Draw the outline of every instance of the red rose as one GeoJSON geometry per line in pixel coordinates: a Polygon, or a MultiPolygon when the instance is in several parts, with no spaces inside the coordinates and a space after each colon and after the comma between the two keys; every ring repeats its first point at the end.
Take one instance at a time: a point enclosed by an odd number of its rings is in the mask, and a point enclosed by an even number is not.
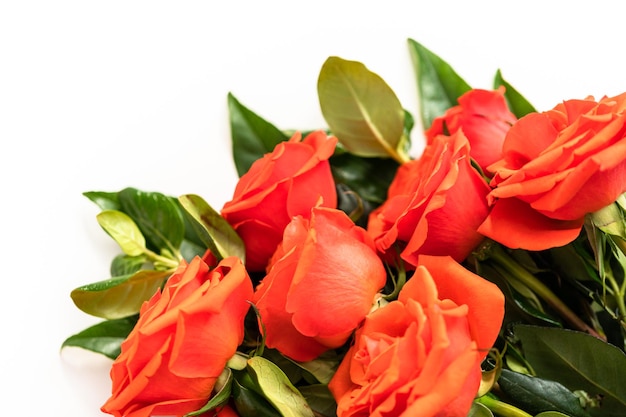
{"type": "Polygon", "coordinates": [[[474,89],[467,92],[458,98],[458,105],[448,109],[444,115],[436,118],[429,129],[425,132],[428,144],[432,141],[435,136],[442,134],[452,134],[462,129],[470,144],[470,155],[484,171],[488,166],[502,158],[502,146],[506,133],[517,118],[509,109],[504,94],[504,86],[496,90],[490,90],[474,89]]]}
{"type": "Polygon", "coordinates": [[[376,294],[385,285],[386,271],[374,248],[373,243],[365,230],[355,225],[345,213],[338,209],[313,208],[309,220],[299,215],[285,228],[284,238],[272,259],[266,276],[256,289],[254,300],[266,329],[266,343],[268,347],[275,348],[285,355],[297,361],[307,361],[315,358],[324,351],[341,346],[363,319],[373,305],[376,294]]]}
{"type": "Polygon", "coordinates": [[[390,257],[395,255],[394,243],[401,249],[401,257],[411,266],[416,265],[418,254],[449,255],[458,261],[465,259],[484,237],[476,231],[488,213],[486,196],[489,191],[487,183],[471,165],[469,154],[469,144],[461,130],[450,136],[437,135],[427,147],[420,158],[401,165],[388,191],[388,199],[369,215],[368,231],[374,238],[378,250],[390,257]]]}
{"type": "Polygon", "coordinates": [[[333,153],[338,139],[329,137],[322,131],[317,131],[307,135],[302,141],[300,133],[296,133],[289,141],[279,143],[274,150],[253,163],[248,172],[241,177],[236,187],[233,198],[223,206],[221,214],[234,228],[243,240],[246,247],[246,266],[249,271],[264,271],[269,259],[282,239],[283,229],[295,215],[307,216],[321,197],[323,206],[336,208],[337,200],[335,185],[328,160],[333,153]]]}
{"type": "Polygon", "coordinates": [[[448,257],[420,256],[418,268],[402,289],[398,299],[376,310],[368,316],[355,335],[355,340],[329,384],[330,389],[338,405],[337,413],[338,417],[359,416],[395,417],[400,416],[466,416],[477,393],[481,378],[481,362],[496,339],[504,316],[504,296],[495,285],[472,273],[448,257]]]}
{"type": "Polygon", "coordinates": [[[489,200],[494,206],[479,232],[511,248],[521,248],[531,250],[541,250],[564,245],[574,240],[580,232],[586,214],[594,212],[614,202],[626,189],[626,93],[619,96],[610,98],[606,97],[597,102],[592,99],[566,101],[546,112],[530,114],[520,119],[508,132],[503,146],[503,159],[488,168],[495,173],[491,183],[494,188],[489,195],[489,200]]]}
{"type": "Polygon", "coordinates": [[[196,257],[187,265],[184,261],[176,272],[169,278],[162,291],[157,293],[142,306],[138,322],[121,347],[121,353],[111,368],[112,394],[101,410],[118,417],[146,417],[156,415],[182,415],[200,409],[210,399],[216,380],[225,367],[227,362],[235,353],[244,336],[244,320],[253,294],[252,283],[242,263],[236,258],[223,259],[212,271],[202,259],[196,257]]]}

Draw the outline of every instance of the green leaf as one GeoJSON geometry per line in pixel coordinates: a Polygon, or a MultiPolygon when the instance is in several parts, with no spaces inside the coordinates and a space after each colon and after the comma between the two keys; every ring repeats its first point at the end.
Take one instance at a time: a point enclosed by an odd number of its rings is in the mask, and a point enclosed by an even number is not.
{"type": "Polygon", "coordinates": [[[279,367],[263,357],[256,356],[248,359],[248,369],[253,379],[260,389],[267,400],[280,412],[283,417],[315,417],[313,412],[303,396],[293,385],[279,367]]]}
{"type": "Polygon", "coordinates": [[[555,411],[545,411],[547,412],[542,412],[536,415],[535,417],[570,417],[569,415],[555,411]]]}
{"type": "Polygon", "coordinates": [[[84,192],[83,195],[99,206],[103,210],[120,210],[120,206],[119,201],[117,196],[118,192],[98,192],[92,191],[90,192],[84,192]]]}
{"type": "Polygon", "coordinates": [[[508,106],[511,111],[518,119],[530,113],[536,112],[536,110],[530,102],[524,97],[509,83],[503,78],[500,70],[497,70],[494,82],[494,88],[496,89],[500,86],[505,86],[505,96],[508,106]]]}
{"type": "Polygon", "coordinates": [[[316,384],[312,385],[306,385],[299,388],[300,391],[314,412],[316,417],[336,417],[337,404],[327,385],[323,384],[316,384]]]}
{"type": "Polygon", "coordinates": [[[69,337],[63,342],[62,347],[78,347],[101,354],[111,359],[115,359],[120,353],[120,345],[127,337],[134,327],[138,319],[138,315],[133,315],[125,318],[113,320],[108,320],[97,324],[69,337]]]}
{"type": "Polygon", "coordinates": [[[532,414],[549,411],[557,411],[565,413],[573,417],[589,417],[589,415],[581,406],[578,397],[560,383],[553,381],[530,376],[503,369],[498,380],[499,387],[511,400],[517,406],[532,414]]]}
{"type": "Polygon", "coordinates": [[[524,325],[516,325],[513,333],[520,339],[525,357],[532,366],[539,377],[559,382],[572,391],[582,390],[586,392],[593,398],[603,398],[600,407],[588,410],[592,416],[618,417],[623,416],[626,409],[626,385],[623,380],[626,373],[626,354],[618,348],[585,333],[557,328],[548,328],[524,325]]]}
{"type": "Polygon", "coordinates": [[[245,263],[245,249],[243,241],[228,222],[204,200],[200,196],[189,194],[179,196],[179,201],[187,214],[199,237],[218,259],[222,259],[231,256],[235,256],[245,263]]]}
{"type": "Polygon", "coordinates": [[[185,414],[185,417],[192,417],[202,415],[202,414],[221,406],[227,403],[230,397],[232,391],[233,377],[232,371],[228,368],[225,368],[218,378],[214,388],[217,391],[203,407],[196,411],[185,414]]]}
{"type": "Polygon", "coordinates": [[[428,129],[435,118],[442,115],[450,108],[458,104],[457,99],[471,88],[469,84],[462,79],[448,63],[413,39],[408,39],[410,53],[416,74],[419,97],[422,127],[428,129]]]}
{"type": "Polygon", "coordinates": [[[139,271],[146,262],[147,258],[145,255],[133,256],[132,257],[127,255],[122,254],[115,257],[111,263],[111,269],[110,267],[111,276],[116,276],[131,275],[139,271]]]}
{"type": "Polygon", "coordinates": [[[143,302],[151,298],[162,285],[167,277],[171,274],[171,271],[141,270],[132,275],[117,277],[83,286],[75,289],[70,294],[74,303],[81,311],[94,316],[109,319],[118,319],[138,313],[143,302]]]}
{"type": "Polygon", "coordinates": [[[356,155],[367,157],[391,157],[399,162],[408,160],[408,156],[403,151],[402,142],[404,130],[404,111],[397,96],[381,77],[370,71],[360,62],[347,60],[337,57],[329,57],[323,65],[318,78],[317,90],[322,113],[331,131],[347,151],[356,155]]]}
{"type": "Polygon", "coordinates": [[[232,150],[235,166],[239,176],[241,176],[248,171],[253,162],[260,158],[265,154],[272,151],[277,144],[288,139],[284,133],[273,125],[259,116],[243,105],[236,99],[232,93],[228,93],[228,104],[232,142],[232,150]]]}
{"type": "Polygon", "coordinates": [[[100,225],[118,244],[124,253],[129,256],[134,257],[142,255],[145,251],[146,247],[146,241],[141,231],[134,221],[127,215],[121,211],[111,210],[106,210],[101,212],[97,216],[97,220],[100,225]]]}
{"type": "Polygon", "coordinates": [[[232,396],[235,407],[239,416],[244,417],[281,417],[280,413],[261,395],[241,382],[237,377],[233,382],[233,387],[232,396]]]}
{"type": "Polygon", "coordinates": [[[160,254],[164,249],[172,254],[177,253],[184,236],[184,223],[183,216],[177,204],[169,197],[157,192],[146,192],[131,188],[126,188],[117,194],[123,211],[133,219],[147,240],[148,246],[160,254]]]}
{"type": "Polygon", "coordinates": [[[494,415],[489,408],[482,404],[477,402],[473,402],[467,417],[494,417],[494,415]]]}

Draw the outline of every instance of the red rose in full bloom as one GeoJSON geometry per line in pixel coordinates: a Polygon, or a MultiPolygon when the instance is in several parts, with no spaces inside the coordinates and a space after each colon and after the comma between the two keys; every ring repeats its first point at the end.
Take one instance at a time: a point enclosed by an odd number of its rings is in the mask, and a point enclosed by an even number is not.
{"type": "Polygon", "coordinates": [[[252,283],[242,263],[234,257],[223,259],[213,270],[197,256],[187,265],[184,261],[176,272],[169,278],[162,291],[157,293],[142,306],[138,322],[121,347],[121,353],[114,362],[111,371],[112,385],[112,395],[102,407],[102,411],[118,417],[146,417],[156,415],[173,415],[180,416],[202,408],[210,398],[217,379],[243,339],[244,333],[244,318],[249,308],[253,293],[252,283]]]}
{"type": "Polygon", "coordinates": [[[496,340],[504,315],[504,296],[495,285],[472,273],[448,257],[421,256],[414,274],[403,287],[397,300],[376,310],[367,316],[362,326],[356,331],[355,340],[329,384],[330,389],[338,404],[337,413],[338,417],[395,417],[466,416],[477,393],[481,378],[481,362],[496,340]]]}
{"type": "Polygon", "coordinates": [[[342,346],[372,307],[376,295],[386,283],[386,271],[374,248],[373,243],[365,230],[359,227],[343,212],[337,209],[314,207],[309,219],[297,215],[286,228],[283,240],[272,259],[266,276],[257,287],[254,300],[266,329],[266,345],[297,361],[310,361],[325,351],[342,346]]]}
{"type": "Polygon", "coordinates": [[[320,131],[312,132],[301,141],[301,134],[297,133],[288,141],[279,143],[272,152],[255,161],[250,168],[240,179],[235,189],[233,198],[222,207],[221,214],[233,227],[243,240],[246,247],[246,266],[249,271],[264,271],[270,258],[281,240],[284,227],[297,215],[307,216],[321,197],[322,201],[321,206],[336,208],[337,200],[335,185],[328,160],[334,151],[338,139],[320,131]]]}
{"type": "Polygon", "coordinates": [[[496,90],[473,89],[463,94],[458,100],[458,105],[447,110],[444,115],[434,119],[431,126],[425,133],[428,144],[432,141],[435,136],[442,134],[452,134],[462,129],[470,144],[470,155],[484,171],[486,167],[502,158],[502,146],[505,136],[511,125],[517,121],[517,117],[509,110],[504,94],[504,86],[496,90]]]}
{"type": "Polygon", "coordinates": [[[426,147],[421,157],[400,166],[389,188],[387,200],[370,214],[367,229],[374,238],[378,250],[390,257],[395,256],[394,245],[398,245],[403,260],[411,266],[416,265],[419,254],[440,255],[449,255],[458,261],[465,259],[484,237],[477,232],[478,227],[488,214],[486,195],[490,192],[487,183],[472,166],[469,156],[470,149],[469,144],[461,130],[450,136],[438,135],[426,147]]]}
{"type": "Polygon", "coordinates": [[[531,250],[541,250],[564,245],[574,240],[580,233],[586,214],[594,212],[614,202],[626,189],[626,93],[613,97],[605,97],[597,102],[592,98],[566,101],[545,112],[530,114],[520,119],[508,132],[503,147],[503,159],[490,166],[489,170],[495,173],[491,183],[494,188],[488,196],[493,208],[479,231],[489,237],[511,248],[521,248],[531,250]]]}

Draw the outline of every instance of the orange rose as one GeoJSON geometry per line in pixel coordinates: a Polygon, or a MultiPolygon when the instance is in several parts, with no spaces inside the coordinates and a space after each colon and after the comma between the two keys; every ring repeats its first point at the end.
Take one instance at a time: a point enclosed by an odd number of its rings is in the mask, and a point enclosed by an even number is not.
{"type": "Polygon", "coordinates": [[[242,263],[236,258],[223,259],[213,270],[197,256],[188,264],[183,262],[176,272],[169,278],[162,291],[157,293],[142,306],[138,322],[121,347],[121,353],[111,368],[112,395],[102,407],[102,411],[118,417],[146,417],[154,415],[182,415],[200,409],[211,397],[216,380],[225,367],[227,362],[235,353],[244,336],[244,320],[253,294],[252,283],[242,263]]]}
{"type": "Polygon", "coordinates": [[[275,348],[285,355],[297,361],[307,361],[315,358],[324,351],[341,346],[363,319],[372,306],[376,294],[386,283],[386,270],[376,253],[371,239],[363,229],[355,225],[345,213],[337,209],[317,207],[311,210],[310,220],[298,215],[285,229],[284,239],[271,261],[267,275],[257,287],[254,300],[266,329],[266,343],[268,347],[275,348]]]}
{"type": "Polygon", "coordinates": [[[283,229],[295,215],[307,216],[321,197],[323,206],[336,208],[337,200],[335,185],[328,160],[333,153],[338,139],[328,136],[321,130],[307,135],[302,141],[300,133],[296,133],[289,141],[279,143],[272,152],[254,162],[247,173],[241,177],[236,187],[233,198],[223,206],[221,214],[234,228],[243,240],[246,247],[246,266],[249,271],[264,271],[269,259],[282,239],[283,229]]]}
{"type": "Polygon", "coordinates": [[[461,129],[470,142],[470,155],[484,171],[488,166],[502,158],[502,146],[506,133],[517,118],[509,109],[504,94],[504,86],[494,90],[472,89],[458,98],[458,105],[448,109],[444,115],[434,119],[432,125],[425,133],[428,144],[432,141],[435,136],[441,134],[452,134],[461,129]]]}
{"type": "Polygon", "coordinates": [[[439,135],[428,145],[419,159],[401,165],[388,191],[388,198],[383,204],[371,213],[368,222],[368,231],[374,238],[378,250],[389,258],[395,256],[395,244],[401,251],[401,257],[411,266],[416,265],[418,254],[441,255],[449,255],[460,262],[484,239],[476,230],[488,213],[486,196],[489,191],[487,183],[471,165],[469,155],[469,144],[461,130],[450,136],[439,135]]]}
{"type": "Polygon", "coordinates": [[[328,386],[338,404],[338,417],[359,416],[412,416],[466,416],[479,387],[481,376],[481,363],[497,337],[504,315],[504,296],[495,285],[472,273],[448,257],[421,256],[416,271],[403,287],[398,299],[369,314],[355,335],[355,340],[328,386]]]}
{"type": "Polygon", "coordinates": [[[565,101],[547,112],[530,114],[520,119],[508,132],[503,147],[503,159],[488,168],[495,173],[491,184],[494,188],[488,196],[493,208],[479,231],[489,237],[511,248],[521,248],[531,250],[541,250],[564,245],[574,240],[581,230],[585,215],[596,211],[614,202],[626,189],[626,93],[612,98],[605,97],[598,102],[591,98],[565,101]]]}

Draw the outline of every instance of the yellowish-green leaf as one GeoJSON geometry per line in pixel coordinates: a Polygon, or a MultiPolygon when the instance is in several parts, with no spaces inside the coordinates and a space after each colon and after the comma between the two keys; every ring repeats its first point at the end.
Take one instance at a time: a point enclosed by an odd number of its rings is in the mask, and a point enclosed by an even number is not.
{"type": "Polygon", "coordinates": [[[84,312],[91,315],[107,319],[116,319],[126,317],[138,313],[143,302],[151,298],[171,273],[171,271],[141,270],[132,275],[117,277],[77,288],[71,292],[71,297],[77,307],[84,312]]]}
{"type": "Polygon", "coordinates": [[[127,215],[121,211],[113,210],[104,210],[97,215],[97,220],[101,227],[117,242],[124,253],[129,256],[138,256],[145,252],[146,242],[144,237],[135,222],[127,215]]]}
{"type": "Polygon", "coordinates": [[[283,417],[314,417],[314,413],[303,396],[293,385],[279,367],[270,361],[260,356],[256,356],[248,359],[248,368],[254,381],[263,393],[266,399],[280,412],[283,417]]]}
{"type": "Polygon", "coordinates": [[[323,65],[319,75],[317,89],[322,113],[332,133],[336,136],[347,151],[356,155],[367,157],[390,157],[401,163],[409,160],[403,145],[404,122],[405,112],[397,96],[382,78],[368,69],[360,62],[347,60],[334,56],[328,58],[323,65]]]}

